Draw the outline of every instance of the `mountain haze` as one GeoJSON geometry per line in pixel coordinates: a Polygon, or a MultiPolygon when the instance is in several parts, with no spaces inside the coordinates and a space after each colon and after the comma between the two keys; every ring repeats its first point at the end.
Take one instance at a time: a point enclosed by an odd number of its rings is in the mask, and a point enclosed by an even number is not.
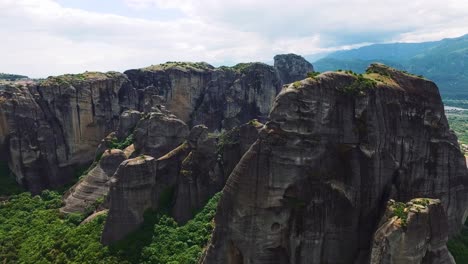
{"type": "Polygon", "coordinates": [[[418,43],[400,43],[378,44],[366,46],[356,49],[345,51],[337,51],[313,63],[317,71],[327,71],[341,69],[351,70],[356,72],[363,73],[369,63],[378,62],[423,76],[435,81],[439,87],[443,98],[468,98],[468,74],[465,67],[468,63],[468,34],[460,37],[451,39],[445,39],[438,41],[418,43]]]}

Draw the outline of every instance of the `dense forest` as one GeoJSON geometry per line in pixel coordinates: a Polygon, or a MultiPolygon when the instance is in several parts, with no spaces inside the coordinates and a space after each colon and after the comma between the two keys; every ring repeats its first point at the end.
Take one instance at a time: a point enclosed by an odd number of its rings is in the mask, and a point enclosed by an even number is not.
{"type": "Polygon", "coordinates": [[[112,246],[103,246],[100,242],[100,237],[106,218],[106,214],[102,214],[89,221],[82,222],[86,216],[77,214],[64,215],[58,211],[62,205],[61,194],[54,191],[45,191],[40,195],[34,196],[26,192],[14,195],[0,204],[0,263],[172,263],[196,263],[213,230],[213,219],[216,207],[220,194],[215,195],[199,213],[185,225],[179,226],[167,213],[167,207],[158,212],[148,212],[145,216],[145,222],[139,230],[131,234],[124,240],[112,246]]]}

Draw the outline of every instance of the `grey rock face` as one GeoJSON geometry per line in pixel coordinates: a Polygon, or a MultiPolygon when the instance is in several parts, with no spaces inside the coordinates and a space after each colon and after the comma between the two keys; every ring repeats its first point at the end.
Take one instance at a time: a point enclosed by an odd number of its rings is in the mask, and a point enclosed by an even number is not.
{"type": "Polygon", "coordinates": [[[352,263],[367,260],[370,254],[373,234],[377,227],[382,209],[390,198],[400,201],[406,201],[418,197],[438,198],[447,213],[448,233],[453,235],[460,229],[466,215],[468,176],[465,160],[459,149],[455,136],[449,129],[438,90],[434,83],[402,73],[381,65],[373,65],[367,77],[373,78],[376,84],[369,87],[369,81],[350,74],[340,73],[326,73],[285,87],[276,99],[270,115],[271,122],[267,123],[257,140],[243,157],[230,176],[224,189],[215,219],[216,225],[211,242],[202,263],[352,263]]]}
{"type": "Polygon", "coordinates": [[[143,213],[140,213],[152,208],[153,194],[152,189],[155,185],[156,181],[155,175],[157,167],[156,161],[153,157],[147,156],[141,156],[124,161],[119,167],[111,181],[110,188],[110,208],[102,236],[102,243],[109,244],[110,242],[122,239],[124,236],[137,228],[139,224],[143,222],[143,213]]]}
{"type": "MultiPolygon", "coordinates": [[[[224,67],[216,68],[204,63],[169,63],[138,70],[127,71],[126,75],[114,72],[104,73],[87,72],[82,74],[51,77],[37,84],[33,83],[19,87],[10,85],[0,90],[0,148],[2,152],[0,159],[9,161],[11,169],[15,174],[18,182],[34,193],[46,188],[60,187],[72,180],[75,169],[90,164],[95,157],[94,153],[101,140],[112,131],[116,131],[115,137],[120,140],[131,130],[139,115],[134,109],[145,113],[158,112],[166,113],[166,108],[191,126],[204,124],[212,131],[219,131],[232,128],[255,118],[265,120],[282,83],[276,68],[260,63],[240,64],[234,67],[224,67]],[[119,122],[119,115],[126,110],[131,110],[122,116],[119,122]]],[[[105,149],[103,143],[96,153],[101,154],[105,149]]]]}
{"type": "Polygon", "coordinates": [[[418,264],[422,263],[427,264],[456,264],[448,250],[446,245],[448,238],[448,227],[447,218],[442,205],[440,201],[436,199],[420,199],[413,199],[406,204],[396,202],[392,200],[388,203],[386,211],[374,236],[370,263],[375,264],[418,264]]]}
{"type": "Polygon", "coordinates": [[[144,114],[138,111],[134,110],[128,110],[123,112],[120,116],[117,129],[116,131],[116,135],[119,140],[123,140],[124,139],[130,134],[131,134],[144,114]]]}
{"type": "Polygon", "coordinates": [[[283,83],[284,84],[288,84],[296,81],[301,80],[307,77],[307,73],[314,72],[314,69],[311,63],[310,63],[301,56],[294,54],[283,54],[274,56],[274,66],[277,70],[283,83]]]}
{"type": "Polygon", "coordinates": [[[256,118],[264,121],[276,96],[285,80],[280,79],[281,74],[287,77],[287,81],[296,81],[304,78],[309,70],[313,70],[312,66],[301,57],[289,55],[280,57],[277,68],[261,63],[250,63],[240,64],[233,67],[225,67],[215,68],[210,65],[201,63],[168,63],[141,69],[125,71],[125,73],[144,98],[145,105],[150,101],[164,102],[165,107],[180,119],[192,126],[203,124],[207,126],[210,131],[233,128],[256,118]],[[287,70],[294,70],[294,73],[288,74],[287,70]],[[150,92],[151,96],[147,96],[150,92]]]}
{"type": "Polygon", "coordinates": [[[173,116],[169,116],[165,114],[156,112],[151,112],[141,119],[135,129],[133,134],[134,136],[134,143],[137,153],[145,154],[157,158],[161,157],[182,143],[189,134],[188,126],[183,122],[173,116]]]}
{"type": "Polygon", "coordinates": [[[111,183],[109,216],[102,237],[103,243],[108,244],[121,239],[134,230],[143,222],[143,215],[146,209],[156,210],[164,207],[170,210],[174,218],[180,223],[184,223],[193,217],[193,212],[203,207],[210,197],[221,190],[230,171],[239,160],[247,146],[255,141],[258,132],[256,127],[260,128],[261,124],[255,123],[256,126],[250,124],[230,131],[229,135],[223,137],[223,148],[216,141],[222,140],[208,133],[208,128],[204,126],[196,126],[191,130],[184,143],[157,159],[151,161],[154,165],[149,166],[145,163],[139,162],[133,164],[131,172],[124,161],[111,183]],[[126,175],[134,172],[142,173],[136,180],[128,181],[119,179],[134,178],[126,175]],[[249,133],[242,134],[245,130],[249,133]],[[136,168],[142,166],[141,170],[136,168]]]}
{"type": "Polygon", "coordinates": [[[75,167],[88,164],[93,160],[95,150],[101,139],[111,131],[115,130],[120,113],[126,106],[132,104],[131,88],[125,75],[117,73],[87,73],[80,75],[68,75],[56,77],[52,77],[41,83],[28,86],[10,86],[0,91],[1,128],[0,145],[6,148],[10,167],[16,176],[18,181],[35,194],[45,188],[61,186],[70,181],[75,167]],[[127,95],[122,97],[124,90],[127,95]]]}
{"type": "Polygon", "coordinates": [[[114,149],[112,150],[108,150],[103,153],[102,157],[95,167],[90,170],[88,174],[83,176],[82,180],[81,180],[71,188],[67,192],[64,196],[64,200],[65,206],[61,208],[61,211],[65,213],[83,213],[99,199],[104,199],[107,197],[109,190],[109,181],[121,163],[128,158],[122,150],[114,149]]]}

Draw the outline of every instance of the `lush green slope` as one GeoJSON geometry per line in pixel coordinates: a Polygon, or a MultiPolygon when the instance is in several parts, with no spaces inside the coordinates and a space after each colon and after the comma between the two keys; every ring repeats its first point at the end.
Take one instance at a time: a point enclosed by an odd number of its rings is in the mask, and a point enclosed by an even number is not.
{"type": "Polygon", "coordinates": [[[8,163],[4,161],[0,161],[0,198],[2,197],[20,193],[24,191],[16,182],[13,175],[12,175],[8,166],[8,163]]]}
{"type": "Polygon", "coordinates": [[[456,263],[468,263],[468,227],[466,223],[465,222],[465,227],[459,235],[449,241],[447,245],[449,249],[449,250],[455,259],[456,263]]]}
{"type": "Polygon", "coordinates": [[[62,216],[58,209],[61,205],[61,197],[57,192],[46,191],[40,196],[32,196],[28,193],[23,193],[11,197],[9,201],[0,203],[0,263],[172,263],[195,263],[200,255],[203,248],[206,244],[213,228],[213,219],[219,195],[214,196],[194,219],[182,226],[178,226],[173,219],[165,214],[149,213],[142,228],[118,244],[110,247],[103,246],[99,241],[104,224],[106,216],[102,215],[85,224],[79,225],[83,216],[75,215],[62,216]]]}
{"type": "Polygon", "coordinates": [[[381,62],[390,66],[402,69],[418,75],[422,75],[436,82],[440,89],[443,97],[457,99],[464,98],[468,98],[468,35],[458,38],[441,40],[436,42],[414,43],[403,43],[381,44],[372,45],[352,50],[335,52],[313,63],[316,70],[323,71],[342,69],[350,69],[356,72],[364,72],[367,66],[373,62],[381,62]]]}

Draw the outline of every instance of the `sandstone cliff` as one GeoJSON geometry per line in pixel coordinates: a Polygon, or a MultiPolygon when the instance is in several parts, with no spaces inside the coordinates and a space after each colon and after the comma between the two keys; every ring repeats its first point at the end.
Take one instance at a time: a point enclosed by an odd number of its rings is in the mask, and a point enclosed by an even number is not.
{"type": "Polygon", "coordinates": [[[296,81],[301,80],[309,73],[315,71],[312,65],[302,57],[298,55],[294,54],[283,54],[281,55],[276,55],[274,58],[274,66],[277,70],[283,83],[286,84],[292,83],[296,81]]]}
{"type": "Polygon", "coordinates": [[[202,263],[369,263],[373,235],[388,200],[406,201],[418,197],[438,198],[447,214],[448,234],[454,234],[459,230],[467,214],[467,201],[468,173],[464,158],[459,149],[455,135],[449,129],[438,89],[434,83],[381,65],[372,65],[364,76],[341,72],[329,72],[284,87],[275,101],[270,116],[271,121],[267,123],[256,141],[244,156],[228,179],[215,218],[216,225],[211,242],[202,263]]]}
{"type": "MultiPolygon", "coordinates": [[[[88,72],[81,74],[51,77],[39,83],[32,83],[25,86],[8,86],[0,89],[0,159],[9,161],[10,167],[18,181],[35,194],[45,188],[56,188],[70,182],[76,169],[89,165],[95,156],[96,148],[104,137],[113,131],[121,131],[114,135],[120,140],[126,130],[118,129],[119,115],[126,110],[135,110],[146,113],[162,111],[165,107],[190,126],[205,124],[210,131],[233,128],[254,118],[265,119],[282,84],[281,76],[289,69],[294,70],[293,78],[303,79],[305,73],[312,67],[301,57],[289,55],[284,57],[282,65],[297,65],[280,69],[260,63],[248,63],[230,67],[215,68],[205,63],[168,63],[135,70],[129,70],[123,74],[114,72],[104,73],[88,72]],[[286,63],[290,58],[293,63],[286,63]]],[[[104,144],[96,153],[101,153],[106,149],[104,144]]],[[[138,114],[130,116],[139,120],[138,114]]],[[[149,131],[148,137],[157,132],[149,131]]],[[[150,142],[135,142],[144,145],[150,142]]]]}
{"type": "MultiPolygon", "coordinates": [[[[292,54],[275,56],[275,67],[260,63],[242,63],[232,67],[221,67],[217,68],[205,63],[194,63],[172,62],[140,69],[126,71],[125,73],[141,94],[147,94],[150,90],[153,95],[159,95],[164,103],[169,110],[182,120],[192,126],[202,124],[207,126],[211,130],[231,129],[254,118],[265,120],[273,102],[283,83],[293,82],[305,78],[308,72],[313,71],[312,65],[300,56],[292,54]]],[[[146,98],[143,104],[153,100],[146,98]]]]}
{"type": "Polygon", "coordinates": [[[129,82],[125,75],[118,73],[89,73],[77,75],[67,75],[56,77],[51,77],[40,83],[27,86],[10,86],[0,91],[0,125],[0,145],[5,152],[11,169],[16,176],[18,181],[35,194],[45,188],[58,188],[71,180],[75,168],[88,164],[93,160],[96,148],[102,138],[115,129],[120,114],[123,109],[131,106],[132,97],[129,82]]]}
{"type": "MultiPolygon", "coordinates": [[[[102,236],[102,243],[109,244],[123,238],[131,232],[137,229],[144,219],[145,210],[168,210],[179,223],[184,223],[193,217],[193,213],[203,207],[210,197],[222,189],[229,174],[249,146],[257,139],[258,130],[263,126],[256,121],[233,129],[219,136],[210,133],[207,127],[200,125],[193,128],[184,140],[180,140],[180,145],[164,155],[159,155],[163,149],[167,149],[170,144],[167,139],[177,139],[180,134],[176,134],[163,140],[164,144],[158,144],[158,148],[152,151],[152,156],[140,156],[122,163],[111,180],[109,213],[102,236]]],[[[154,122],[162,128],[173,126],[173,122],[163,117],[164,123],[154,122]]],[[[136,153],[148,154],[146,150],[137,148],[136,153]]]]}

